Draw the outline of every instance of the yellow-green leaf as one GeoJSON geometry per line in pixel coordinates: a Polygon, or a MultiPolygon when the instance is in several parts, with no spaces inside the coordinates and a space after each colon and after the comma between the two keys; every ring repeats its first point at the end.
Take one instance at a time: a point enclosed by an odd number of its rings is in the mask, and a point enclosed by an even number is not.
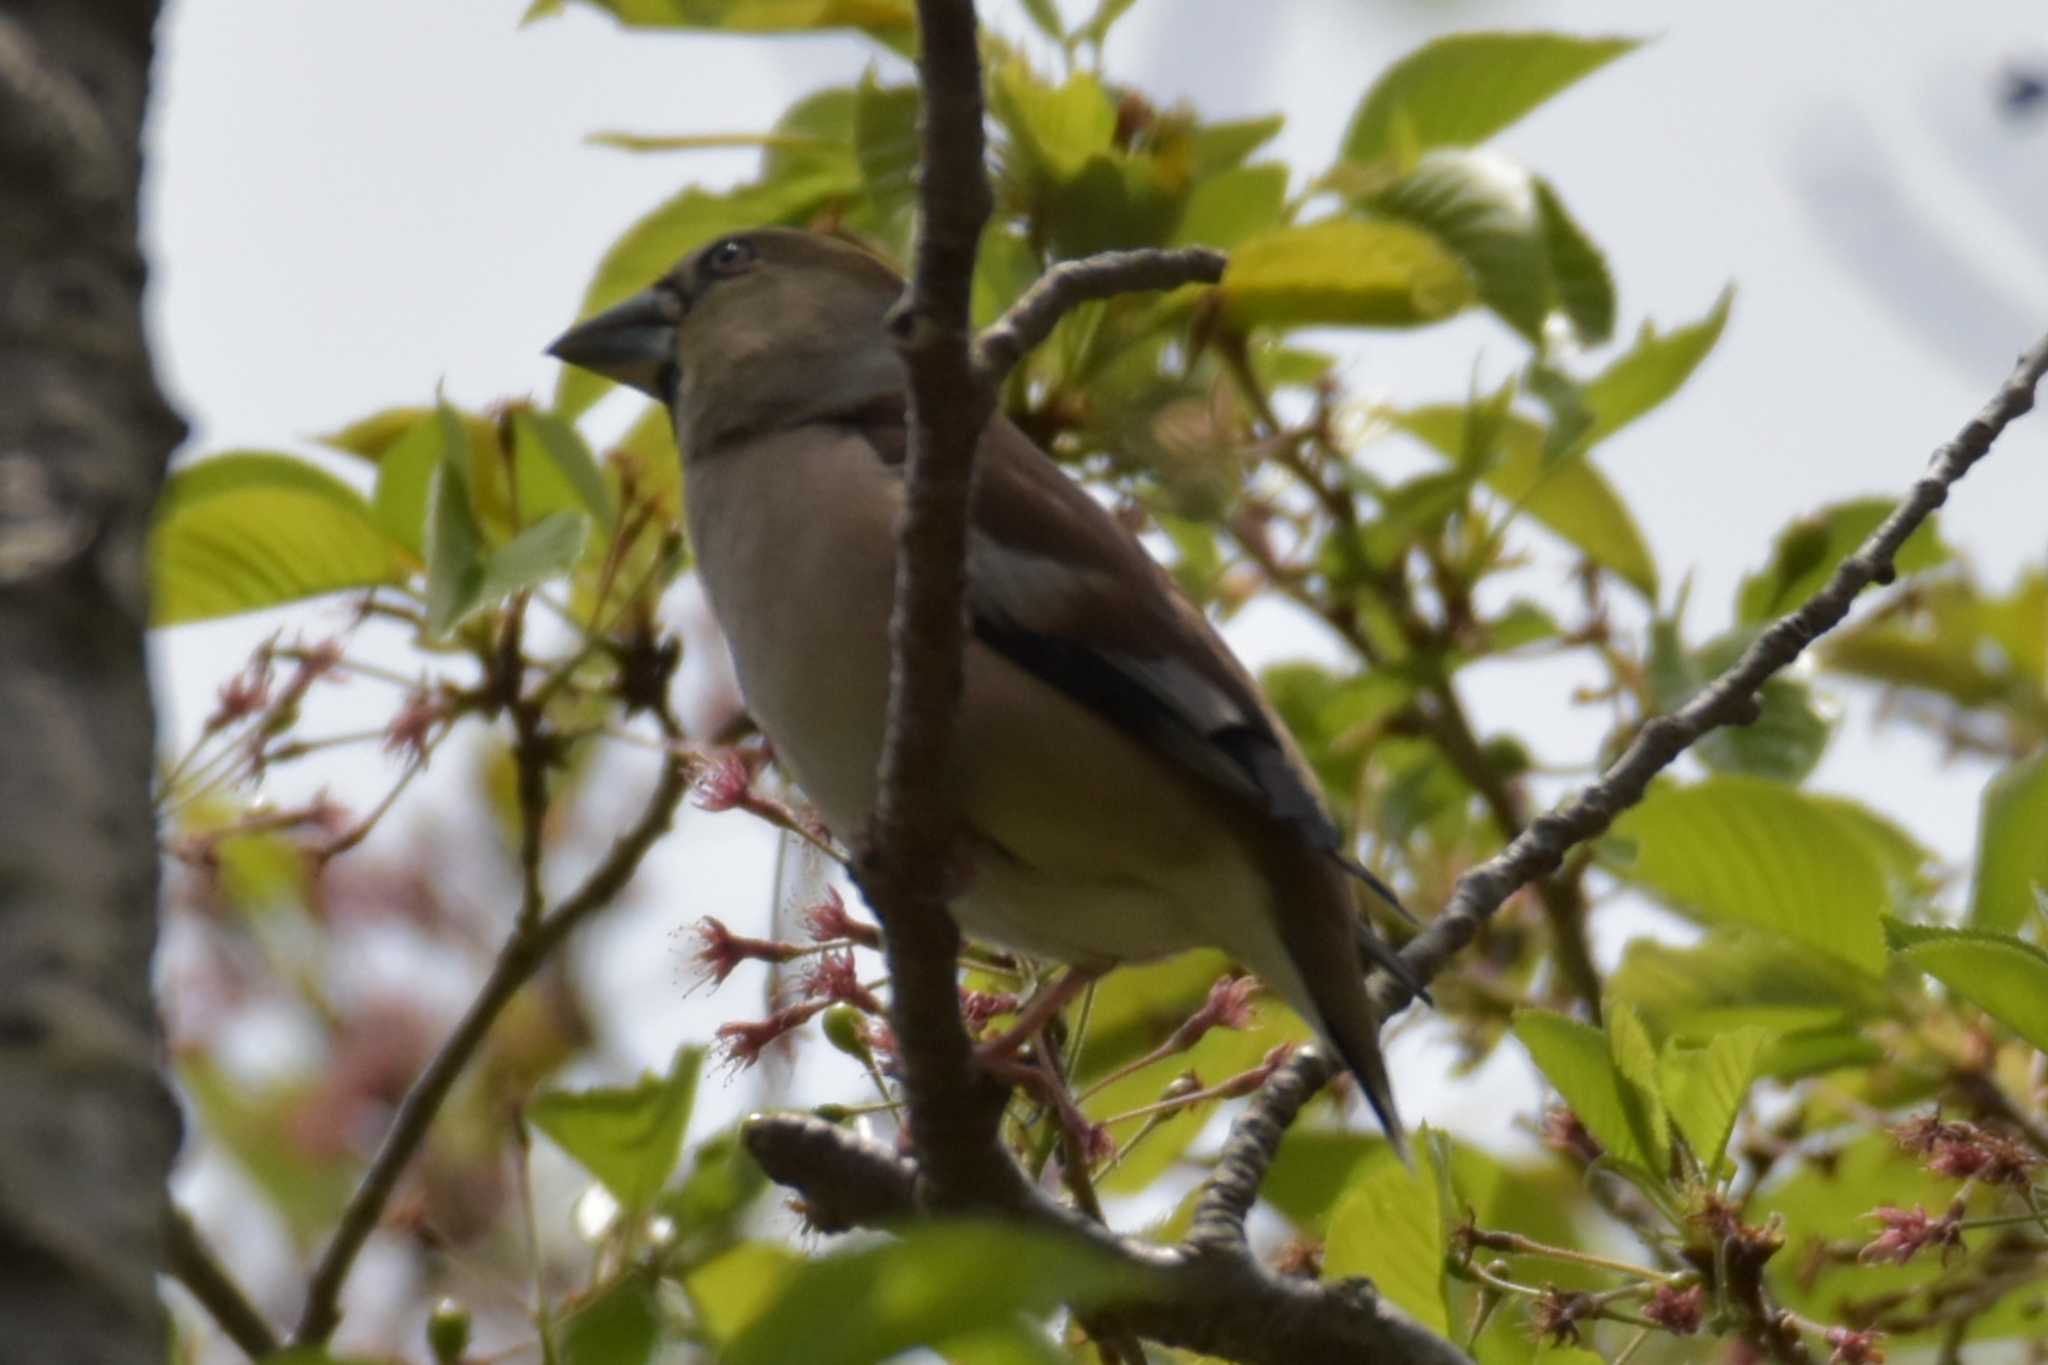
{"type": "MultiPolygon", "coordinates": [[[[1646,596],[1654,599],[1659,581],[1654,560],[1625,503],[1582,452],[1554,460],[1544,457],[1545,433],[1536,423],[1510,412],[1485,419],[1492,436],[1491,450],[1481,455],[1487,461],[1483,481],[1492,490],[1646,596]]],[[[1460,406],[1435,405],[1396,415],[1396,424],[1454,462],[1468,457],[1467,423],[1484,414],[1460,406]]]]}
{"type": "Polygon", "coordinates": [[[1597,443],[1658,406],[1679,389],[1712,350],[1724,328],[1733,302],[1733,286],[1723,291],[1705,318],[1662,334],[1646,321],[1633,347],[1583,386],[1583,398],[1594,417],[1593,424],[1585,439],[1588,444],[1597,443]]]}
{"type": "Polygon", "coordinates": [[[403,553],[380,531],[369,504],[352,488],[305,461],[271,452],[237,451],[197,462],[171,475],[158,506],[149,541],[153,625],[169,625],[236,614],[342,590],[401,582],[407,576],[403,553]]]}
{"type": "Polygon", "coordinates": [[[2019,929],[2039,887],[2048,887],[2048,748],[2006,768],[1986,786],[1981,808],[1975,876],[1971,896],[1970,923],[1979,929],[2010,932],[2019,929]]]}
{"type": "Polygon", "coordinates": [[[1668,1038],[1658,1060],[1659,1093],[1670,1117],[1705,1172],[1711,1177],[1720,1165],[1734,1123],[1770,1036],[1764,1028],[1752,1026],[1723,1032],[1705,1044],[1691,1044],[1668,1038]]]}
{"type": "Polygon", "coordinates": [[[1660,1169],[1642,1143],[1625,1080],[1615,1066],[1608,1039],[1597,1027],[1550,1011],[1523,1009],[1515,1013],[1512,1028],[1542,1073],[1611,1158],[1642,1173],[1654,1173],[1660,1169]]]}
{"type": "Polygon", "coordinates": [[[772,1297],[721,1353],[722,1365],[868,1365],[920,1346],[937,1346],[980,1330],[1007,1326],[1019,1312],[1045,1311],[1062,1304],[1080,1308],[1141,1289],[1147,1277],[1071,1239],[1018,1225],[978,1221],[928,1224],[907,1228],[890,1244],[810,1260],[784,1278],[772,1297]]]}
{"type": "Polygon", "coordinates": [[[1472,32],[1438,38],[1395,62],[1370,87],[1354,114],[1343,140],[1342,157],[1349,161],[1368,162],[1396,156],[1405,148],[1418,152],[1437,146],[1475,144],[1493,136],[1572,84],[1639,45],[1637,39],[1589,38],[1543,32],[1472,32]]]}
{"type": "Polygon", "coordinates": [[[2014,936],[1973,929],[1957,930],[1892,922],[1889,926],[1898,958],[1941,982],[1951,993],[1979,1007],[2038,1049],[2048,1053],[2048,953],[2014,936]]]}
{"type": "Polygon", "coordinates": [[[1875,975],[1883,970],[1884,944],[1879,918],[1891,905],[1891,888],[1885,859],[1865,832],[1825,803],[1768,780],[1724,773],[1687,787],[1664,781],[1616,822],[1608,850],[1610,870],[1673,907],[1710,923],[1741,923],[1767,928],[1875,975]]]}
{"type": "Polygon", "coordinates": [[[1440,1204],[1435,1162],[1426,1141],[1416,1142],[1416,1168],[1406,1168],[1387,1150],[1367,1167],[1338,1204],[1330,1220],[1324,1260],[1324,1275],[1333,1278],[1357,1276],[1369,1278],[1383,1295],[1424,1326],[1441,1335],[1449,1332],[1448,1311],[1444,1291],[1445,1216],[1440,1204]]]}
{"type": "Polygon", "coordinates": [[[1233,254],[1219,288],[1226,312],[1236,324],[1409,326],[1437,321],[1456,313],[1476,298],[1476,286],[1462,262],[1427,232],[1403,223],[1358,221],[1344,217],[1265,233],[1242,242],[1233,254]]]}
{"type": "Polygon", "coordinates": [[[665,1077],[648,1074],[632,1087],[545,1092],[527,1107],[527,1119],[593,1175],[626,1210],[647,1210],[675,1168],[694,1101],[704,1050],[700,1047],[679,1048],[665,1077]]]}

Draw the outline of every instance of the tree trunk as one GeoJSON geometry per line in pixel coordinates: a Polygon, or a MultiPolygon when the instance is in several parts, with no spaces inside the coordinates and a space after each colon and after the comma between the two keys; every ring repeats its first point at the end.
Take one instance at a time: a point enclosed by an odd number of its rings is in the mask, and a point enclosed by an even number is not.
{"type": "Polygon", "coordinates": [[[165,1319],[156,1291],[165,1183],[177,1141],[178,1119],[163,1084],[150,981],[158,881],[150,787],[155,732],[145,666],[147,518],[169,454],[184,432],[156,385],[143,336],[136,202],[156,0],[5,0],[0,5],[0,1325],[8,1360],[159,1363],[167,1358],[165,1319]]]}

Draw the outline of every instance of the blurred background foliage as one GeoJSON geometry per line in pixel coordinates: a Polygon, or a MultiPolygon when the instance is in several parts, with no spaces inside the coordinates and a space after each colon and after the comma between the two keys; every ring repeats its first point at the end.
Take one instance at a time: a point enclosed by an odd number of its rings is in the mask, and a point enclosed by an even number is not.
{"type": "MultiPolygon", "coordinates": [[[[683,638],[660,603],[689,571],[677,453],[658,409],[608,440],[589,422],[605,381],[568,369],[547,401],[388,408],[324,437],[329,465],[272,449],[212,452],[172,476],[151,542],[162,627],[347,593],[351,623],[328,638],[281,634],[249,661],[220,660],[220,705],[191,750],[166,756],[158,792],[181,946],[165,972],[174,1068],[199,1148],[229,1155],[270,1210],[268,1254],[298,1264],[325,1243],[397,1106],[508,936],[631,818],[651,750],[687,763],[698,806],[779,830],[788,876],[754,937],[706,920],[688,941],[703,976],[770,963],[770,998],[735,999],[716,1037],[680,1038],[666,1073],[620,1077],[593,1018],[612,1008],[551,958],[501,1007],[400,1186],[356,1278],[337,1359],[870,1362],[921,1345],[954,1362],[1098,1359],[1058,1306],[1114,1294],[1104,1270],[1010,1229],[944,1226],[842,1248],[802,1234],[727,1129],[689,1123],[706,1068],[776,1070],[769,1095],[890,1136],[894,1084],[871,929],[831,891],[833,850],[730,708],[694,728],[679,719],[677,669],[716,637],[683,638]],[[264,803],[266,773],[381,744],[395,771],[371,808],[264,803]],[[385,691],[377,725],[331,733],[307,719],[343,680],[385,691]],[[454,802],[402,801],[433,757],[472,767],[454,802]],[[395,953],[418,965],[419,991],[367,988],[365,964],[395,953]],[[399,809],[409,844],[368,836],[399,809]]],[[[1493,1362],[1726,1359],[1768,1300],[1815,1360],[2047,1344],[2048,1226],[2037,1211],[2048,1023],[2048,573],[1985,584],[1932,524],[1901,555],[1899,577],[1819,649],[1818,666],[1770,683],[1757,724],[1713,735],[1601,841],[1510,904],[1434,989],[1461,1073],[1514,1046],[1539,1067],[1556,1101],[1487,1133],[1427,1132],[1411,1167],[1394,1160],[1342,1096],[1318,1100],[1285,1144],[1266,1190],[1263,1242],[1299,1274],[1367,1275],[1402,1309],[1493,1362]],[[1890,721],[1995,761],[1972,868],[1947,867],[1875,805],[1807,790],[1848,686],[1882,689],[1890,721]],[[1606,973],[1587,950],[1587,919],[1648,900],[1668,913],[1606,973]]],[[[1601,466],[1602,442],[1681,392],[1721,339],[1733,290],[1675,322],[1635,319],[1570,189],[1490,148],[1488,139],[1636,47],[1633,38],[1477,32],[1438,39],[1370,77],[1326,162],[1288,166],[1264,154],[1283,116],[1219,123],[1118,81],[1101,50],[1130,0],[1109,0],[1078,22],[1028,2],[1029,32],[986,37],[996,204],[974,280],[977,322],[993,321],[1048,264],[1102,249],[1203,243],[1232,254],[1221,284],[1083,306],[1013,374],[1006,411],[1145,537],[1191,596],[1221,620],[1276,601],[1338,646],[1343,662],[1282,662],[1263,677],[1362,856],[1424,914],[1535,814],[1536,745],[1467,708],[1459,674],[1476,663],[1578,657],[1601,681],[1578,698],[1608,725],[1598,761],[1713,678],[1771,618],[1800,604],[1888,510],[1883,495],[1797,509],[1729,603],[1692,602],[1686,565],[1662,563],[1601,466]],[[1520,349],[1508,382],[1451,394],[1366,395],[1335,356],[1349,328],[1400,335],[1479,309],[1520,349]],[[1570,556],[1565,593],[1531,550],[1570,556]]],[[[1014,1100],[1006,1131],[1026,1165],[1120,1222],[1174,1234],[1215,1145],[1216,1122],[1306,1030],[1276,1002],[1248,1001],[1221,957],[1200,953],[1110,975],[1061,1024],[1062,1087],[1014,1100]]],[[[593,269],[583,311],[609,306],[718,234],[772,222],[846,233],[901,262],[911,241],[917,116],[910,0],[609,0],[622,24],[749,33],[851,27],[878,44],[863,80],[810,94],[759,135],[611,134],[636,153],[758,145],[759,175],[729,190],[683,189],[628,226],[593,269]]],[[[971,1023],[996,1029],[1036,978],[1032,964],[981,953],[964,982],[971,1023]]],[[[186,1300],[184,1357],[232,1358],[186,1300]]]]}

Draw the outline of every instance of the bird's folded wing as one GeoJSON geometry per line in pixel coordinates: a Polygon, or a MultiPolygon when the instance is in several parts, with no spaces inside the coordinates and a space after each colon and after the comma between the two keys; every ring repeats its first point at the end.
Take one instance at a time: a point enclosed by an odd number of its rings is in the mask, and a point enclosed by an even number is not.
{"type": "MultiPolygon", "coordinates": [[[[1165,572],[1114,519],[1013,424],[999,417],[989,427],[980,453],[968,552],[969,606],[975,637],[1025,670],[1068,695],[1195,775],[1252,802],[1295,830],[1307,845],[1342,858],[1339,833],[1324,811],[1304,764],[1250,678],[1199,611],[1183,597],[1165,572]]],[[[902,405],[876,403],[843,418],[866,437],[884,463],[900,467],[905,454],[902,405]]]]}

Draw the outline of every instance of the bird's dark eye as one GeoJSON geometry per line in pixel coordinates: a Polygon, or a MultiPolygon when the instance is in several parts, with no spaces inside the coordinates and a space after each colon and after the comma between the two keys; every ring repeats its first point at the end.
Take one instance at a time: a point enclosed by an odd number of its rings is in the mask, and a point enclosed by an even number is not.
{"type": "Polygon", "coordinates": [[[706,255],[705,262],[708,269],[715,276],[725,277],[742,273],[754,264],[756,257],[753,247],[742,238],[729,238],[715,244],[706,255]]]}

